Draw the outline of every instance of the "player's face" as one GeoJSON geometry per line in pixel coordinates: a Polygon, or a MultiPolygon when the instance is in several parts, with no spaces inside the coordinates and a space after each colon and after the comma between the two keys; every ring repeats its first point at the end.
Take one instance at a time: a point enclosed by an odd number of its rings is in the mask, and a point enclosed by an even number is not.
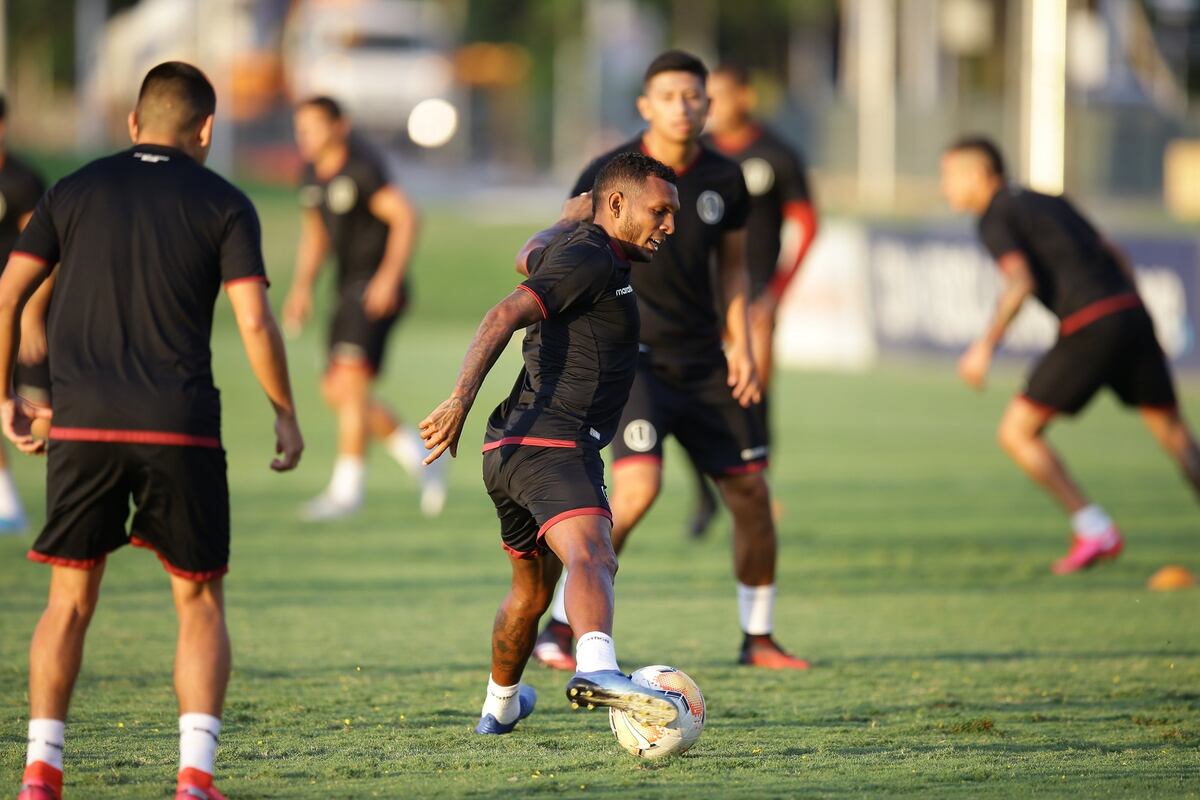
{"type": "Polygon", "coordinates": [[[749,112],[749,90],[724,74],[717,73],[709,76],[707,87],[710,104],[708,123],[710,130],[718,135],[738,128],[744,123],[749,112]]]}
{"type": "Polygon", "coordinates": [[[688,143],[698,138],[703,128],[708,111],[708,100],[704,83],[699,76],[683,71],[657,73],[646,85],[643,94],[638,101],[639,112],[655,133],[672,142],[688,143]]]}
{"type": "Polygon", "coordinates": [[[632,261],[649,262],[675,229],[675,216],[679,209],[678,193],[674,185],[662,179],[651,177],[644,182],[641,191],[628,198],[628,203],[619,226],[619,238],[623,243],[626,254],[632,261]]]}
{"type": "Polygon", "coordinates": [[[294,116],[295,135],[297,146],[303,159],[310,162],[315,160],[330,147],[343,142],[345,134],[345,126],[343,121],[333,119],[321,108],[314,106],[304,106],[297,110],[294,116]]]}
{"type": "Polygon", "coordinates": [[[987,188],[990,182],[990,175],[983,158],[974,153],[963,151],[951,151],[943,154],[940,164],[940,177],[941,191],[951,208],[958,212],[982,213],[986,208],[986,203],[991,199],[987,194],[987,188]]]}

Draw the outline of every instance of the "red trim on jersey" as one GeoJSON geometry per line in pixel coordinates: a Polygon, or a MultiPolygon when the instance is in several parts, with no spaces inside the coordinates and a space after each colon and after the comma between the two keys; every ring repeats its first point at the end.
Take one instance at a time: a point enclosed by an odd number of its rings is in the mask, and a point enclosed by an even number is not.
{"type": "Polygon", "coordinates": [[[608,509],[601,507],[584,507],[563,512],[554,516],[540,527],[537,536],[539,542],[552,527],[565,520],[580,516],[597,516],[612,521],[612,514],[608,509]]]}
{"type": "Polygon", "coordinates": [[[1122,311],[1143,306],[1139,296],[1133,292],[1113,296],[1094,302],[1071,314],[1062,320],[1060,326],[1060,335],[1068,336],[1106,316],[1122,311]]]}
{"type": "Polygon", "coordinates": [[[1043,415],[1047,421],[1051,418],[1061,413],[1061,410],[1049,405],[1034,400],[1027,395],[1022,393],[1016,397],[1031,406],[1043,415]]]}
{"type": "MultiPolygon", "coordinates": [[[[692,160],[682,167],[674,170],[677,177],[682,177],[693,168],[703,155],[703,145],[698,145],[697,152],[695,156],[692,160]]],[[[640,149],[643,154],[652,157],[654,157],[646,146],[644,136],[639,143],[640,149]]]]}
{"type": "Polygon", "coordinates": [[[171,575],[199,583],[207,582],[225,575],[229,569],[228,565],[213,570],[203,571],[187,571],[172,565],[154,545],[135,535],[131,535],[130,542],[132,546],[150,550],[157,556],[165,570],[171,575]]]}
{"type": "Polygon", "coordinates": [[[83,570],[90,570],[104,563],[106,556],[90,559],[73,559],[47,555],[31,550],[26,553],[27,560],[54,566],[66,567],[83,570]]]}
{"type": "Polygon", "coordinates": [[[485,443],[481,452],[486,452],[506,446],[511,445],[533,446],[553,448],[574,448],[578,445],[574,441],[522,436],[509,436],[493,442],[485,443]]]}
{"type": "Polygon", "coordinates": [[[541,551],[537,549],[526,551],[521,551],[514,549],[501,540],[501,547],[513,558],[519,560],[529,560],[541,557],[541,551]]]}
{"type": "Polygon", "coordinates": [[[25,251],[14,250],[10,252],[10,258],[13,256],[20,256],[28,258],[35,261],[44,266],[50,264],[49,260],[36,254],[25,251]]]}
{"type": "Polygon", "coordinates": [[[253,275],[230,279],[224,282],[225,287],[241,283],[250,282],[258,282],[263,284],[269,288],[270,283],[266,276],[260,275],[253,275]]]}
{"type": "Polygon", "coordinates": [[[614,470],[621,466],[627,466],[637,462],[651,461],[657,464],[661,465],[662,461],[662,456],[651,454],[635,454],[615,459],[612,464],[614,470]]]}
{"type": "Polygon", "coordinates": [[[537,303],[544,319],[548,319],[548,312],[544,303],[538,294],[531,288],[523,284],[519,284],[517,288],[525,291],[533,297],[537,303]]]}
{"type": "Polygon", "coordinates": [[[731,467],[721,472],[721,474],[726,476],[755,473],[765,470],[768,465],[768,459],[763,459],[731,467]]]}
{"type": "Polygon", "coordinates": [[[221,446],[219,438],[164,431],[145,431],[52,427],[48,437],[53,440],[91,442],[203,447],[218,450],[221,446]]]}
{"type": "Polygon", "coordinates": [[[750,124],[746,126],[746,132],[739,134],[712,134],[711,139],[716,149],[726,156],[737,155],[755,143],[763,135],[763,128],[756,124],[750,124]]]}
{"type": "Polygon", "coordinates": [[[609,237],[608,241],[610,248],[616,257],[622,262],[627,262],[628,260],[616,239],[609,237]]]}

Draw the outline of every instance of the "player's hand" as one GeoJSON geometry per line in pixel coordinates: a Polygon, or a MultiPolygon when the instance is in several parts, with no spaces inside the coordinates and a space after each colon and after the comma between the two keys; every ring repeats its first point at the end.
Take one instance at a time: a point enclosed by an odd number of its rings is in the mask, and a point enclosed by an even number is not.
{"type": "Polygon", "coordinates": [[[561,219],[567,222],[579,222],[588,221],[593,218],[592,199],[592,193],[588,191],[570,198],[563,204],[561,219]]]}
{"type": "Polygon", "coordinates": [[[271,469],[277,472],[285,472],[294,469],[299,463],[304,446],[303,438],[296,417],[292,415],[279,414],[276,418],[275,425],[277,457],[270,464],[271,469]]]}
{"type": "Polygon", "coordinates": [[[304,324],[310,316],[312,311],[312,296],[310,290],[293,287],[285,299],[282,310],[282,320],[284,331],[289,337],[294,338],[300,334],[304,324]]]}
{"type": "Polygon", "coordinates": [[[0,402],[0,427],[7,438],[21,451],[28,454],[44,454],[47,441],[34,435],[33,426],[39,420],[51,420],[52,410],[48,407],[35,404],[17,396],[0,402]]]}
{"type": "Polygon", "coordinates": [[[398,312],[401,305],[401,289],[399,283],[392,276],[378,271],[368,283],[363,293],[363,308],[368,318],[374,320],[382,319],[398,312]]]}
{"type": "Polygon", "coordinates": [[[427,465],[432,464],[448,449],[452,458],[456,457],[459,440],[469,408],[460,397],[450,397],[433,410],[419,425],[419,432],[426,449],[431,452],[422,462],[427,465]]]}
{"type": "Polygon", "coordinates": [[[31,326],[27,329],[25,325],[22,325],[21,339],[19,344],[18,363],[26,365],[35,365],[47,359],[48,347],[45,327],[41,325],[31,326]]]}
{"type": "Polygon", "coordinates": [[[742,407],[749,407],[761,401],[761,388],[753,358],[748,346],[743,347],[731,347],[726,349],[728,372],[727,384],[731,388],[733,397],[742,407]]]}
{"type": "Polygon", "coordinates": [[[975,342],[967,350],[960,359],[958,363],[958,373],[962,380],[969,386],[977,390],[983,390],[993,355],[993,349],[984,342],[975,342]]]}

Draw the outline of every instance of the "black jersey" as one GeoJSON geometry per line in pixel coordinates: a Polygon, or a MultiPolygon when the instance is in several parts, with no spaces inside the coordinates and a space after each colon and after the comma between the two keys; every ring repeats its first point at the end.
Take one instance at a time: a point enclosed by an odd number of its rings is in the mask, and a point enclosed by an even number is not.
{"type": "Polygon", "coordinates": [[[1062,321],[1099,301],[1136,292],[1134,287],[1094,227],[1063,197],[1045,195],[1025,188],[1013,186],[1000,189],[979,221],[979,235],[986,248],[997,261],[1009,252],[1018,251],[1028,260],[1036,285],[1036,297],[1062,321]]]}
{"type": "Polygon", "coordinates": [[[5,155],[0,170],[0,270],[12,250],[19,236],[21,218],[33,211],[45,188],[44,182],[37,172],[10,153],[5,155]]]}
{"type": "Polygon", "coordinates": [[[593,446],[600,449],[610,443],[633,382],[638,356],[639,314],[635,291],[630,282],[632,268],[603,228],[583,222],[578,227],[555,238],[547,247],[534,251],[529,258],[530,278],[519,286],[535,298],[545,320],[530,329],[523,342],[524,366],[509,396],[492,414],[488,423],[485,451],[511,443],[557,447],[593,446]]]}
{"type": "Polygon", "coordinates": [[[751,297],[756,297],[766,289],[776,274],[781,242],[780,238],[785,205],[795,202],[812,202],[805,161],[799,152],[768,128],[759,127],[750,143],[736,151],[723,148],[714,137],[706,136],[704,142],[741,166],[750,199],[750,208],[747,220],[747,262],[750,275],[751,297]]]}
{"type": "Polygon", "coordinates": [[[219,444],[220,420],[219,394],[212,379],[210,341],[215,299],[224,281],[265,280],[259,220],[250,200],[234,186],[177,149],[153,145],[139,145],[93,162],[57,183],[43,197],[14,249],[59,266],[47,322],[54,415],[51,438],[102,441],[147,441],[165,444],[219,444]]]}
{"type": "Polygon", "coordinates": [[[324,224],[337,261],[339,288],[362,283],[373,276],[385,255],[389,227],[369,210],[370,198],[391,182],[384,159],[378,151],[360,138],[353,136],[348,140],[346,161],[334,175],[318,177],[312,164],[305,165],[300,192],[301,207],[318,210],[324,224]]]}
{"type": "MultiPolygon", "coordinates": [[[[633,285],[637,291],[642,322],[641,340],[655,358],[664,357],[674,362],[709,361],[723,363],[721,321],[719,316],[714,271],[715,258],[723,234],[745,227],[749,206],[747,191],[738,164],[703,146],[694,162],[676,173],[680,210],[676,216],[676,230],[650,262],[633,271],[633,285]]],[[[644,151],[640,137],[593,161],[576,182],[572,195],[591,190],[600,168],[619,152],[644,151]]]]}

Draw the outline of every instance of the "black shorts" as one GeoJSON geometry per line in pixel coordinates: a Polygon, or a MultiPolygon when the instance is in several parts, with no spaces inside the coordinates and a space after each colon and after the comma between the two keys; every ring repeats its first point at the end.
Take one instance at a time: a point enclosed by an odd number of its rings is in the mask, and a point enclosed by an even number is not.
{"type": "Polygon", "coordinates": [[[366,287],[365,281],[348,284],[341,292],[336,309],[330,324],[329,337],[329,359],[331,365],[338,362],[356,362],[365,363],[372,373],[378,373],[382,366],[388,337],[392,328],[403,313],[407,300],[403,301],[400,311],[390,316],[374,320],[368,318],[363,307],[363,293],[366,287]]]}
{"type": "Polygon", "coordinates": [[[764,410],[756,407],[744,408],[733,397],[727,383],[727,369],[723,363],[676,368],[654,365],[643,355],[613,443],[614,465],[628,459],[643,458],[661,461],[665,436],[674,434],[701,472],[717,477],[761,470],[767,465],[768,453],[764,410]]]}
{"type": "Polygon", "coordinates": [[[33,403],[41,405],[50,405],[50,378],[48,360],[44,359],[32,364],[28,364],[18,361],[14,368],[13,384],[17,395],[33,403]]]}
{"type": "Polygon", "coordinates": [[[230,513],[225,451],[218,447],[183,446],[51,440],[48,450],[47,481],[47,523],[28,556],[35,561],[87,569],[99,565],[108,553],[128,543],[154,550],[170,574],[196,581],[211,580],[227,572],[230,535],[230,513]],[[132,499],[135,509],[129,532],[125,529],[132,499]]]}
{"type": "Polygon", "coordinates": [[[548,549],[543,541],[544,534],[558,522],[575,516],[590,515],[612,518],[604,482],[604,463],[598,451],[590,447],[558,448],[521,445],[508,445],[484,451],[483,474],[485,486],[494,503],[501,526],[502,545],[514,558],[536,558],[548,549]]]}
{"type": "Polygon", "coordinates": [[[1025,399],[1058,413],[1073,414],[1083,409],[1100,388],[1111,387],[1125,406],[1175,408],[1177,401],[1168,362],[1155,336],[1152,320],[1143,308],[1135,308],[1106,316],[1066,336],[1062,336],[1034,367],[1024,393],[1025,399]]]}

